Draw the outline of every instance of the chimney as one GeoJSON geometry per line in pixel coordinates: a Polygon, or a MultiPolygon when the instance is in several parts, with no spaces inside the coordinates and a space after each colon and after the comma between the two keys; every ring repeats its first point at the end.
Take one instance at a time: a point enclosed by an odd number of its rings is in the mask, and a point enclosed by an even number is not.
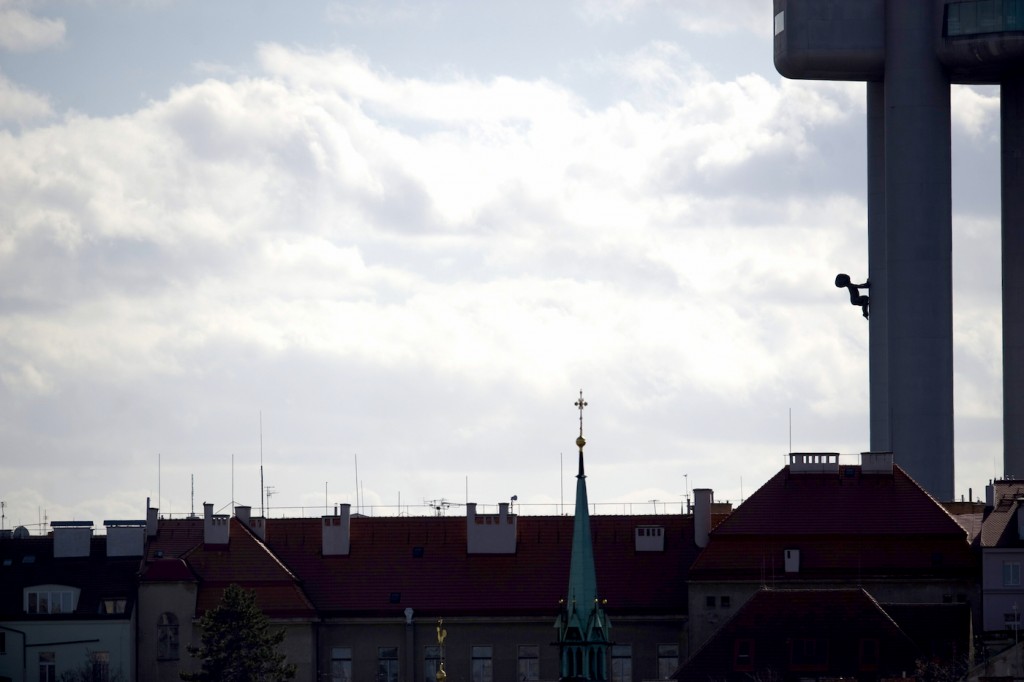
{"type": "Polygon", "coordinates": [[[251,506],[243,505],[239,505],[235,507],[235,516],[248,528],[250,524],[251,506]]]}
{"type": "Polygon", "coordinates": [[[861,472],[867,474],[873,474],[892,475],[894,460],[892,452],[861,452],[861,472]]]}
{"type": "Polygon", "coordinates": [[[985,487],[985,502],[986,508],[994,508],[994,486],[991,480],[985,487]]]}
{"type": "Polygon", "coordinates": [[[230,516],[222,514],[213,514],[213,503],[204,503],[204,543],[208,545],[227,545],[229,542],[229,524],[230,516]]]}
{"type": "Polygon", "coordinates": [[[150,499],[147,497],[147,506],[146,533],[147,537],[155,537],[158,532],[158,509],[150,506],[150,499]]]}
{"type": "Polygon", "coordinates": [[[55,558],[88,557],[91,549],[92,527],[92,521],[54,521],[50,523],[53,530],[53,550],[55,558]]]}
{"type": "Polygon", "coordinates": [[[498,504],[499,510],[498,514],[476,514],[477,503],[467,503],[467,553],[472,554],[512,554],[516,553],[517,537],[517,515],[509,513],[509,503],[504,502],[498,504]]]}
{"type": "Polygon", "coordinates": [[[346,503],[340,505],[340,514],[322,516],[322,556],[348,556],[350,549],[350,515],[351,505],[346,503]]]}
{"type": "Polygon", "coordinates": [[[695,544],[702,549],[708,545],[711,528],[711,509],[713,502],[713,489],[700,488],[693,490],[694,498],[694,538],[695,544]]]}
{"type": "Polygon", "coordinates": [[[123,557],[142,556],[144,551],[147,521],[139,520],[130,521],[114,520],[104,520],[104,525],[107,529],[106,552],[107,557],[123,557]]]}

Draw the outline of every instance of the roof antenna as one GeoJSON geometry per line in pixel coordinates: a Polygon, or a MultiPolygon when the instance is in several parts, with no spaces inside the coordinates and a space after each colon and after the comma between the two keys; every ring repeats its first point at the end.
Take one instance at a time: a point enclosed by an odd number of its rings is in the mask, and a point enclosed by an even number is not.
{"type": "Polygon", "coordinates": [[[263,460],[263,449],[262,426],[262,412],[260,409],[259,414],[259,428],[260,450],[260,484],[261,516],[265,518],[264,491],[263,460]]]}

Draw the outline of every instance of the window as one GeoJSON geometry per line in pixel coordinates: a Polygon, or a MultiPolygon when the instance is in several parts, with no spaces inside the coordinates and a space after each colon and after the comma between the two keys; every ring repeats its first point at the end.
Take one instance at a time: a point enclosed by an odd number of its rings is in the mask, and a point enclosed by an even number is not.
{"type": "Polygon", "coordinates": [[[40,652],[38,656],[39,678],[39,682],[56,682],[55,652],[40,652]]]}
{"type": "Polygon", "coordinates": [[[719,598],[719,601],[721,608],[731,608],[731,597],[727,595],[724,595],[719,598]]]}
{"type": "Polygon", "coordinates": [[[424,647],[424,678],[425,682],[436,682],[436,674],[440,666],[441,660],[441,647],[436,645],[429,645],[424,647]]]}
{"type": "Polygon", "coordinates": [[[399,676],[398,647],[378,647],[378,675],[377,682],[398,682],[399,676]]]}
{"type": "Polygon", "coordinates": [[[6,648],[6,632],[0,630],[0,655],[4,655],[7,653],[6,648]]]}
{"type": "Polygon", "coordinates": [[[351,648],[345,647],[335,647],[331,649],[330,678],[331,682],[351,682],[352,678],[352,653],[351,648]]]}
{"type": "Polygon", "coordinates": [[[807,671],[823,671],[827,669],[828,659],[828,640],[812,638],[796,638],[790,642],[790,665],[792,670],[807,671]]]}
{"type": "Polygon", "coordinates": [[[471,649],[471,678],[472,682],[493,682],[492,655],[492,646],[473,646],[471,649]]]}
{"type": "Polygon", "coordinates": [[[25,612],[31,614],[53,614],[72,613],[74,609],[74,594],[71,590],[49,589],[30,589],[25,592],[25,612]]]}
{"type": "Polygon", "coordinates": [[[179,660],[179,637],[178,620],[175,614],[168,612],[164,612],[158,617],[157,632],[157,660],[179,660]]]}
{"type": "Polygon", "coordinates": [[[716,604],[716,596],[706,596],[706,608],[715,608],[716,604]]]}
{"type": "Polygon", "coordinates": [[[99,614],[115,615],[113,614],[124,614],[126,609],[126,599],[122,598],[106,598],[100,601],[99,614]]]}
{"type": "Polygon", "coordinates": [[[1003,586],[1020,586],[1020,562],[1007,562],[1003,562],[1003,586]]]}
{"type": "Polygon", "coordinates": [[[1004,623],[1006,628],[1013,630],[1020,630],[1020,612],[1015,610],[1016,611],[1004,613],[1004,623]]]}
{"type": "Polygon", "coordinates": [[[518,679],[521,681],[528,681],[539,680],[539,647],[535,645],[520,645],[518,648],[518,679]]]}
{"type": "Polygon", "coordinates": [[[632,649],[631,645],[613,645],[611,656],[612,663],[611,682],[632,682],[632,649]]]}
{"type": "Polygon", "coordinates": [[[659,644],[657,649],[658,655],[658,679],[668,679],[678,667],[679,659],[679,644],[659,644]]]}
{"type": "Polygon", "coordinates": [[[110,678],[110,667],[109,652],[98,651],[90,653],[91,682],[109,682],[110,678]]]}
{"type": "Polygon", "coordinates": [[[754,668],[755,653],[753,640],[749,639],[738,639],[734,642],[733,653],[733,670],[740,672],[752,672],[754,668]]]}

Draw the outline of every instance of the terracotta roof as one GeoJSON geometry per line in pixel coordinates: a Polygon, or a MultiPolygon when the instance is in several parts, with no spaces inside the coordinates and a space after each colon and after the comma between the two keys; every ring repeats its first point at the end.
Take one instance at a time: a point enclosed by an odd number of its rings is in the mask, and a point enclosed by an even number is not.
{"type": "Polygon", "coordinates": [[[164,582],[197,581],[197,577],[189,568],[185,561],[179,558],[165,558],[154,560],[146,565],[141,576],[142,582],[164,582]]]}
{"type": "MultiPolygon", "coordinates": [[[[573,517],[519,516],[517,552],[510,555],[468,555],[465,517],[353,517],[350,522],[351,548],[349,556],[321,556],[321,519],[270,519],[267,523],[267,544],[302,581],[305,591],[323,615],[399,615],[407,606],[424,615],[521,614],[556,613],[558,601],[567,595],[573,517]]],[[[698,551],[693,542],[692,517],[677,515],[647,515],[639,516],[592,516],[591,520],[598,590],[612,618],[618,613],[653,614],[678,614],[686,611],[685,570],[698,551]],[[657,525],[665,528],[665,552],[636,552],[633,544],[636,526],[657,525]]]]}
{"type": "Polygon", "coordinates": [[[1017,510],[1020,505],[1018,498],[1024,499],[1024,481],[994,481],[993,486],[993,507],[983,522],[981,534],[981,544],[983,548],[1020,546],[1024,544],[1020,540],[1017,528],[1016,515],[1017,510]]]}
{"type": "Polygon", "coordinates": [[[863,474],[858,466],[841,466],[839,473],[792,473],[785,466],[712,531],[709,544],[691,567],[690,579],[761,579],[769,583],[818,576],[832,579],[847,576],[862,578],[907,575],[922,577],[933,575],[968,574],[976,568],[977,559],[971,552],[967,531],[937,502],[897,466],[891,474],[863,474]],[[785,573],[783,551],[789,549],[799,549],[799,573],[785,573]]]}
{"type": "Polygon", "coordinates": [[[861,673],[860,644],[863,639],[876,640],[879,646],[879,673],[895,673],[913,668],[915,648],[911,640],[875,600],[861,588],[836,590],[784,590],[762,589],[749,600],[672,676],[676,679],[705,682],[710,679],[733,680],[748,680],[760,670],[773,670],[777,673],[794,672],[789,654],[798,640],[825,641],[827,669],[813,671],[810,675],[816,677],[856,677],[861,673]],[[751,670],[734,669],[737,658],[736,640],[745,640],[751,643],[751,670]]]}
{"type": "Polygon", "coordinates": [[[144,575],[146,580],[155,580],[172,571],[181,576],[185,575],[179,567],[172,569],[167,559],[182,559],[199,582],[197,601],[197,616],[219,603],[223,590],[233,583],[256,592],[257,603],[269,618],[313,618],[316,614],[295,576],[277,559],[271,551],[236,518],[231,518],[229,528],[229,543],[225,545],[204,545],[203,540],[203,519],[160,520],[156,537],[151,539],[148,555],[154,559],[148,561],[144,575]],[[155,558],[162,551],[162,559],[155,558]]]}

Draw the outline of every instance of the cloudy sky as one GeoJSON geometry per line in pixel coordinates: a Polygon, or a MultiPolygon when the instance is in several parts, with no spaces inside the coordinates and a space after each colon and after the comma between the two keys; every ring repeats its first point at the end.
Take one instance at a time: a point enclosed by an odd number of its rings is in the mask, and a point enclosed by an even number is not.
{"type": "MultiPolygon", "coordinates": [[[[864,85],[784,81],[773,69],[770,0],[385,1],[153,0],[0,0],[0,492],[7,528],[48,520],[141,518],[147,495],[166,512],[186,513],[208,500],[220,510],[233,500],[260,508],[260,459],[272,514],[320,513],[326,503],[403,506],[425,514],[427,499],[492,505],[516,495],[527,510],[552,512],[573,494],[578,392],[584,390],[590,500],[635,510],[677,511],[687,489],[710,486],[718,499],[741,500],[783,465],[789,448],[853,453],[868,449],[867,323],[832,283],[837,272],[866,276],[864,85]]],[[[1001,466],[997,90],[953,89],[956,494],[979,491],[1001,466]]]]}

